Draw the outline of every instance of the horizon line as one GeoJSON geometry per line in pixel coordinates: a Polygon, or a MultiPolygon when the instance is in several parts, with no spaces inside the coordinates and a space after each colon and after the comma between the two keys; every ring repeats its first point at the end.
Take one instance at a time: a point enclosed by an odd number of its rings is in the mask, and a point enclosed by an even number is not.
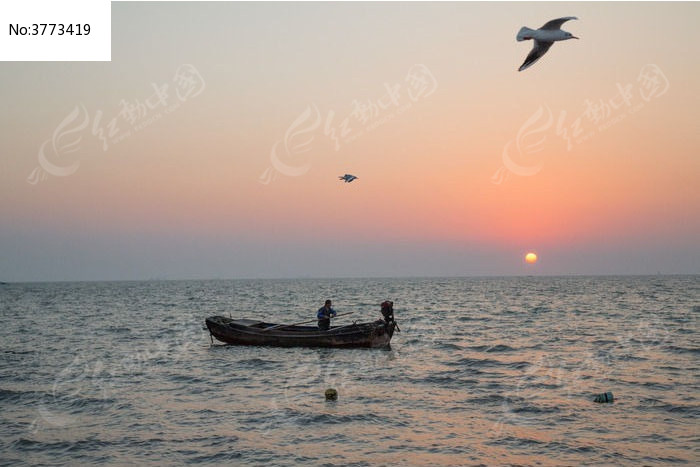
{"type": "Polygon", "coordinates": [[[629,277],[656,277],[660,276],[669,277],[700,276],[700,273],[665,273],[659,272],[654,274],[644,273],[637,274],[627,273],[606,273],[596,274],[584,273],[554,274],[513,274],[491,275],[456,275],[436,276],[432,275],[400,276],[389,275],[385,276],[347,276],[325,277],[303,276],[257,277],[240,277],[224,278],[220,277],[206,278],[163,278],[133,279],[68,279],[46,280],[4,281],[0,281],[0,285],[44,284],[57,283],[95,283],[134,282],[194,282],[217,281],[269,281],[292,280],[335,280],[374,279],[378,280],[387,279],[488,279],[511,278],[605,278],[618,277],[622,278],[629,277]]]}

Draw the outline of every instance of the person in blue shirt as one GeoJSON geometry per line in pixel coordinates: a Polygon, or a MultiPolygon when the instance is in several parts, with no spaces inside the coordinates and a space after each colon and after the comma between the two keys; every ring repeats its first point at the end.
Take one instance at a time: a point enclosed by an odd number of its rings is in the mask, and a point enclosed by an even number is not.
{"type": "Polygon", "coordinates": [[[326,300],[324,306],[319,309],[317,313],[318,323],[318,328],[321,330],[328,330],[330,327],[330,318],[336,316],[336,311],[331,307],[332,303],[331,300],[326,300]]]}

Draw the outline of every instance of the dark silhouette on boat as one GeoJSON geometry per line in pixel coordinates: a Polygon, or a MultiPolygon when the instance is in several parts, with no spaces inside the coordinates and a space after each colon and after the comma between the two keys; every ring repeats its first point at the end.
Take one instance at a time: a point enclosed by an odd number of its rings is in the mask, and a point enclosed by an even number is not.
{"type": "Polygon", "coordinates": [[[321,330],[315,326],[285,325],[270,323],[249,319],[237,319],[220,316],[213,316],[206,319],[206,325],[212,337],[227,344],[242,345],[252,345],[286,347],[327,347],[350,348],[362,347],[373,348],[388,348],[395,329],[400,332],[393,316],[393,302],[387,301],[382,304],[382,313],[384,318],[373,322],[361,323],[356,323],[340,326],[333,326],[328,330],[321,330]]]}

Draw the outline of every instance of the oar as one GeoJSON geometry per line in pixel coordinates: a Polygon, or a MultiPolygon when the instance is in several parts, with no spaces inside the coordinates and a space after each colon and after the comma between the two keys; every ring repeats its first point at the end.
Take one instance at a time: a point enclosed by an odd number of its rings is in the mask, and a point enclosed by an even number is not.
{"type": "MultiPolygon", "coordinates": [[[[263,329],[262,332],[265,332],[269,330],[276,329],[277,329],[305,324],[313,322],[318,320],[318,318],[310,320],[301,322],[287,325],[283,324],[273,326],[263,329]]],[[[339,314],[335,316],[335,318],[343,316],[347,316],[356,312],[349,312],[347,313],[339,314]]]]}

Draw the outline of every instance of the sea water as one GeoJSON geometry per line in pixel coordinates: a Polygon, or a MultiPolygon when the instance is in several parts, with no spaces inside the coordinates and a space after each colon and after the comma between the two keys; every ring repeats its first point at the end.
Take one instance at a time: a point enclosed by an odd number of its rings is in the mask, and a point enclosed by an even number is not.
{"type": "Polygon", "coordinates": [[[700,276],[656,276],[652,277],[557,277],[178,281],[0,284],[0,463],[10,465],[56,464],[367,465],[539,465],[700,463],[700,276]],[[401,332],[393,335],[391,350],[247,347],[212,344],[203,319],[215,314],[289,324],[309,320],[328,297],[339,313],[353,313],[335,320],[338,325],[379,319],[382,300],[392,300],[401,332]],[[614,403],[593,403],[596,394],[613,392],[614,403]],[[324,400],[328,387],[338,390],[337,401],[324,400]]]}

